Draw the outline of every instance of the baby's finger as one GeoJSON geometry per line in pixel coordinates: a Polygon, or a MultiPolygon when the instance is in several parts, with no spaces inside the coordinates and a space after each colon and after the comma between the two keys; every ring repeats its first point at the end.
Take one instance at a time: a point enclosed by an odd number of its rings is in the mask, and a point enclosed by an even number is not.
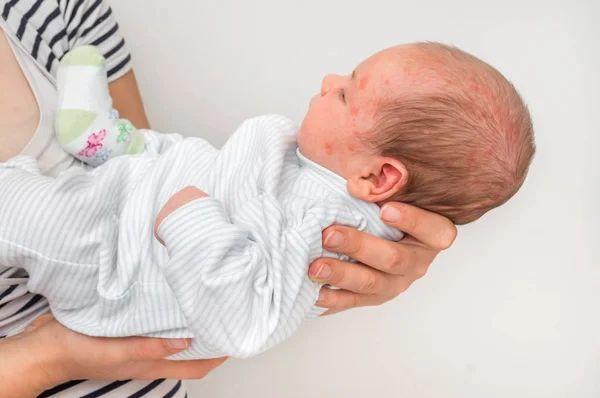
{"type": "Polygon", "coordinates": [[[379,213],[382,220],[391,226],[412,236],[430,248],[437,250],[444,250],[449,248],[457,237],[457,228],[451,221],[440,215],[412,206],[396,202],[391,202],[384,205],[379,213]]]}

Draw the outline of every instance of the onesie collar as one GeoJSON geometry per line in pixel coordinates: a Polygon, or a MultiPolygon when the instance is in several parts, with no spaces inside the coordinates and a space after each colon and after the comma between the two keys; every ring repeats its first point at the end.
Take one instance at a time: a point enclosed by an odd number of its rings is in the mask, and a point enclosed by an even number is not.
{"type": "Polygon", "coordinates": [[[381,220],[379,215],[380,209],[378,205],[360,200],[350,195],[347,189],[347,183],[344,178],[328,169],[309,159],[301,153],[298,147],[296,151],[301,166],[308,174],[312,178],[333,191],[345,199],[362,214],[366,216],[368,220],[370,228],[374,234],[388,240],[398,241],[403,237],[403,233],[387,225],[381,220]]]}

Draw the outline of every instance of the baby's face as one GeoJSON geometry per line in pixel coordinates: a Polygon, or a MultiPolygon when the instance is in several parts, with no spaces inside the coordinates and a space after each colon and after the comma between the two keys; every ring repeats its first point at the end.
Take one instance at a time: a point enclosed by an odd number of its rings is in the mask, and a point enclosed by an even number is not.
{"type": "Polygon", "coordinates": [[[402,66],[402,53],[409,50],[407,45],[386,50],[376,54],[364,61],[349,76],[329,75],[323,79],[320,94],[314,96],[310,102],[309,109],[298,132],[297,141],[303,155],[347,179],[350,175],[362,172],[361,168],[373,155],[360,139],[373,127],[375,114],[382,102],[398,94],[406,85],[402,66]]]}

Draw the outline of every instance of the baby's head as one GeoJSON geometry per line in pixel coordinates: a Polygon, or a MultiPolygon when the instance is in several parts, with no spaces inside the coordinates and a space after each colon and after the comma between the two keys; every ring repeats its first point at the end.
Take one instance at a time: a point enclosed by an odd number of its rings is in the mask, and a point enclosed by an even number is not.
{"type": "Polygon", "coordinates": [[[491,66],[458,49],[435,43],[417,43],[388,49],[374,55],[359,65],[350,76],[327,75],[323,80],[320,94],[313,98],[298,135],[298,145],[303,155],[345,178],[350,194],[362,200],[379,204],[393,200],[411,204],[446,216],[459,225],[476,220],[488,211],[506,202],[522,185],[535,151],[532,123],[526,107],[513,85],[491,66]]]}

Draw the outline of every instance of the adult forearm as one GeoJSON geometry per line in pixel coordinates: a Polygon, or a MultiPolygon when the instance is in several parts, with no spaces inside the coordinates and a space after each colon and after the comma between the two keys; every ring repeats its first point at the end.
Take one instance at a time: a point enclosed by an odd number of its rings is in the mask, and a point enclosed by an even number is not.
{"type": "Polygon", "coordinates": [[[0,340],[0,398],[17,398],[35,397],[45,390],[52,387],[60,382],[47,373],[44,358],[45,352],[27,337],[17,336],[0,340]]]}
{"type": "Polygon", "coordinates": [[[120,117],[127,119],[138,129],[149,129],[150,127],[144,108],[141,96],[133,70],[130,70],[120,78],[109,84],[109,91],[113,101],[113,107],[119,111],[120,117]]]}

